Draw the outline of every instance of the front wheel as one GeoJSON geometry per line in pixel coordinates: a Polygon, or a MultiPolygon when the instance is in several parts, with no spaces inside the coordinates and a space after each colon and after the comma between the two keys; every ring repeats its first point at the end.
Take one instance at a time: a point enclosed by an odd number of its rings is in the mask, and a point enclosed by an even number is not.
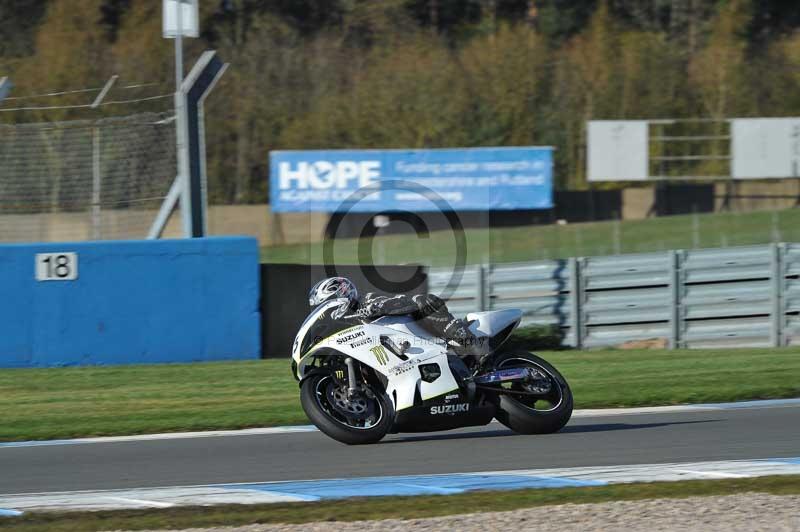
{"type": "Polygon", "coordinates": [[[391,427],[393,422],[393,409],[388,399],[384,394],[371,390],[367,393],[361,392],[355,396],[348,397],[346,387],[338,386],[330,374],[323,373],[310,376],[302,382],[300,396],[303,409],[308,417],[323,433],[343,443],[351,445],[374,443],[382,439],[391,427]]]}
{"type": "Polygon", "coordinates": [[[540,357],[524,351],[514,351],[499,354],[493,362],[494,369],[503,369],[525,367],[535,370],[536,379],[526,383],[512,383],[498,391],[496,396],[498,409],[495,417],[503,424],[516,432],[524,434],[545,434],[557,432],[566,425],[571,416],[573,408],[573,397],[568,383],[556,368],[540,357]]]}

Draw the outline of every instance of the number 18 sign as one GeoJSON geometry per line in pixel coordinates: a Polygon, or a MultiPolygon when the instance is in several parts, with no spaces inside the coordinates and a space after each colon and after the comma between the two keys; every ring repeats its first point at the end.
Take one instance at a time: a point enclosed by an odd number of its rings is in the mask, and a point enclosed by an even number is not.
{"type": "Polygon", "coordinates": [[[78,277],[78,258],[76,253],[72,252],[57,252],[53,253],[44,253],[36,254],[35,262],[36,281],[65,281],[76,280],[78,277]]]}

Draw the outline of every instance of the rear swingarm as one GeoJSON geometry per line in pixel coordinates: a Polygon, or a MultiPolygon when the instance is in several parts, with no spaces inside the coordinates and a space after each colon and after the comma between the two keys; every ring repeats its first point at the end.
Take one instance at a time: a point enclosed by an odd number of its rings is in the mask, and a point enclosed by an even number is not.
{"type": "Polygon", "coordinates": [[[474,377],[474,381],[477,387],[486,390],[491,390],[497,392],[524,395],[540,396],[549,392],[551,388],[552,384],[545,374],[534,368],[524,367],[522,368],[511,368],[492,371],[488,373],[474,377]],[[503,387],[503,384],[521,385],[522,390],[517,387],[511,388],[503,387]]]}

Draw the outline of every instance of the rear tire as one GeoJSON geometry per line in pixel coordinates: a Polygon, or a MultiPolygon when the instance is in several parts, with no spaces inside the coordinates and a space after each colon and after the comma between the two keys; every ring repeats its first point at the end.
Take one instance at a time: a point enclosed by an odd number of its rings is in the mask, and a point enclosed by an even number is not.
{"type": "Polygon", "coordinates": [[[353,445],[375,443],[381,440],[393,425],[394,412],[390,402],[385,395],[376,391],[374,399],[368,399],[376,404],[370,406],[375,409],[377,418],[374,423],[367,427],[359,427],[348,425],[336,412],[328,400],[327,388],[332,385],[332,377],[328,374],[317,374],[309,377],[302,382],[300,392],[301,404],[306,414],[313,424],[329,437],[346,444],[353,445]]]}
{"type": "Polygon", "coordinates": [[[559,394],[556,404],[550,404],[549,408],[541,410],[532,407],[527,396],[502,393],[497,394],[497,408],[496,419],[509,428],[521,434],[547,434],[556,432],[565,426],[571,417],[573,406],[573,397],[568,384],[558,370],[542,358],[525,351],[513,351],[499,354],[493,362],[494,369],[498,369],[522,366],[531,366],[543,371],[551,380],[554,391],[553,401],[556,401],[555,391],[559,394]]]}

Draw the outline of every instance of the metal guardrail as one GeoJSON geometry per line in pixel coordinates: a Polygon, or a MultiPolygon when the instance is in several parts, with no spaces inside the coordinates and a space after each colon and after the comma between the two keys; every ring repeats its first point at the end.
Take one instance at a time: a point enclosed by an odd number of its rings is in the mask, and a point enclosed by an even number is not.
{"type": "MultiPolygon", "coordinates": [[[[448,300],[448,307],[456,314],[489,309],[520,308],[524,311],[523,325],[555,324],[565,332],[565,344],[577,347],[612,346],[635,340],[665,339],[671,348],[741,347],[800,345],[800,244],[783,244],[692,250],[677,250],[655,253],[598,257],[585,257],[539,262],[476,266],[465,269],[460,283],[448,300]]],[[[429,290],[441,294],[453,275],[451,270],[430,269],[429,290]]]]}

